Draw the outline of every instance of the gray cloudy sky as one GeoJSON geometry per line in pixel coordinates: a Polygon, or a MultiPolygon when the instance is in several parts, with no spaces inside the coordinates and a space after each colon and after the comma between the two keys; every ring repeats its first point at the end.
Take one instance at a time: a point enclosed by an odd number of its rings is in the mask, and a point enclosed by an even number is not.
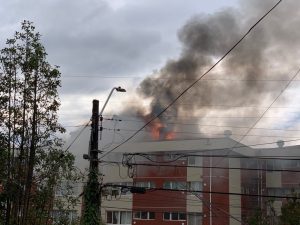
{"type": "Polygon", "coordinates": [[[0,47],[4,46],[6,38],[11,37],[16,30],[20,29],[20,22],[25,19],[33,21],[37,29],[42,35],[42,39],[49,55],[48,58],[51,63],[61,66],[63,85],[60,91],[62,103],[61,114],[61,122],[65,125],[74,125],[79,124],[86,120],[90,113],[92,99],[96,98],[103,101],[112,87],[118,85],[122,85],[128,89],[127,95],[132,93],[141,79],[127,77],[142,77],[161,67],[167,59],[176,57],[179,53],[181,48],[177,39],[177,31],[188,19],[196,14],[209,13],[225,7],[235,6],[236,0],[219,1],[215,0],[206,1],[190,0],[186,1],[178,0],[145,0],[141,1],[135,0],[46,0],[41,1],[35,0],[9,0],[0,0],[0,13],[1,17],[0,24],[0,47]],[[104,79],[73,77],[71,76],[104,76],[104,79]]]}
{"type": "MultiPolygon", "coordinates": [[[[127,89],[127,94],[115,93],[105,112],[112,114],[118,114],[127,104],[138,100],[136,89],[144,78],[156,70],[160,71],[169,60],[180,58],[186,50],[187,45],[178,41],[178,33],[187,22],[196,17],[200,18],[213,23],[221,18],[219,12],[227,8],[233,8],[232,14],[239,18],[238,33],[235,29],[235,36],[230,36],[231,26],[227,29],[228,35],[223,34],[229,44],[222,51],[226,51],[234,37],[238,38],[257,18],[278,1],[274,0],[262,1],[256,0],[155,0],[19,0],[0,0],[0,48],[4,46],[6,38],[11,37],[16,30],[20,29],[20,22],[25,19],[33,22],[40,33],[47,52],[50,63],[60,65],[62,74],[62,86],[60,90],[62,105],[60,113],[60,122],[66,126],[78,125],[87,121],[91,115],[92,99],[99,99],[102,105],[112,87],[121,86],[127,89]]],[[[253,32],[254,36],[244,43],[233,55],[227,63],[238,64],[244,59],[243,65],[249,60],[258,59],[255,54],[259,52],[260,47],[256,45],[249,47],[252,41],[262,40],[257,44],[269,46],[263,51],[261,59],[266,60],[266,52],[276,61],[264,61],[265,65],[264,69],[270,68],[274,71],[281,67],[281,76],[284,77],[288,71],[287,79],[291,77],[297,63],[298,51],[292,51],[300,45],[300,34],[294,31],[299,25],[298,13],[300,4],[293,0],[286,0],[280,5],[278,10],[268,17],[262,26],[253,32]],[[295,62],[290,66],[277,64],[288,59],[295,62]],[[291,48],[291,42],[297,47],[291,48]],[[247,54],[252,51],[252,58],[247,54]],[[244,54],[239,56],[240,51],[244,54]]],[[[269,115],[282,117],[280,121],[270,120],[264,121],[264,126],[287,129],[292,128],[296,129],[299,121],[299,109],[293,109],[294,114],[289,114],[285,111],[274,111],[269,115]]],[[[292,88],[287,92],[294,98],[286,98],[280,102],[286,102],[289,108],[299,106],[297,84],[293,84],[292,88]]],[[[249,121],[238,122],[230,120],[219,122],[208,117],[203,121],[207,124],[224,125],[231,124],[249,126],[249,121]]],[[[275,95],[269,91],[263,106],[268,106],[275,95]]],[[[285,82],[280,85],[268,85],[265,89],[277,89],[284,88],[285,82]]],[[[215,108],[204,115],[220,115],[220,108],[215,108]]],[[[247,111],[243,110],[238,115],[247,117],[247,111]]],[[[226,111],[223,116],[227,116],[233,112],[226,111]]],[[[226,84],[222,83],[222,90],[226,90],[226,84]]],[[[289,132],[289,136],[298,134],[289,132]]],[[[187,38],[182,35],[182,42],[187,38]]],[[[210,56],[218,58],[219,54],[210,56]]],[[[68,127],[69,132],[75,128],[68,127]]],[[[217,96],[219,91],[214,90],[217,96]]],[[[219,30],[217,25],[214,29],[219,30]]],[[[255,63],[250,66],[255,67],[255,63]]]]}

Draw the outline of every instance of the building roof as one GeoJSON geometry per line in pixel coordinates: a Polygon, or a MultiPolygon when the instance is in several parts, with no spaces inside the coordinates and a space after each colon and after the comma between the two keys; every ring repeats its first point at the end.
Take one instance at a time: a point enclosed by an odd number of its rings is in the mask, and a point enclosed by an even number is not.
{"type": "Polygon", "coordinates": [[[291,156],[291,155],[300,157],[300,145],[292,146],[272,148],[252,148],[236,141],[228,137],[222,138],[204,138],[189,140],[162,140],[158,141],[136,142],[132,142],[126,143],[119,148],[114,152],[119,153],[139,153],[162,152],[185,152],[189,153],[192,152],[197,153],[210,152],[215,152],[217,154],[221,152],[232,155],[242,155],[252,157],[256,156],[256,157],[279,156],[284,157],[291,156]]]}

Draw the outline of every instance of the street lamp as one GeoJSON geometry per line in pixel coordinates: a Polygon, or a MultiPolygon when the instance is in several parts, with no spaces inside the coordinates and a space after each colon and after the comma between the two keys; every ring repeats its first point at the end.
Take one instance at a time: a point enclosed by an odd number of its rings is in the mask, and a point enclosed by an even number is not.
{"type": "Polygon", "coordinates": [[[98,141],[99,121],[99,117],[101,122],[100,129],[100,136],[103,130],[102,126],[102,122],[103,118],[102,114],[114,90],[121,92],[126,92],[126,90],[120,87],[114,87],[111,91],[102,108],[99,115],[99,100],[93,100],[92,119],[92,128],[91,133],[90,144],[89,155],[83,155],[83,159],[88,159],[90,162],[88,180],[87,185],[84,192],[84,210],[81,224],[86,225],[99,225],[101,217],[101,190],[98,178],[98,168],[99,170],[98,153],[100,152],[98,148],[98,141]]]}
{"type": "Polygon", "coordinates": [[[119,85],[119,87],[116,87],[112,88],[112,89],[102,108],[100,112],[100,117],[101,117],[104,110],[114,90],[116,90],[118,92],[126,92],[126,91],[123,87],[122,89],[119,85]]]}
{"type": "MultiPolygon", "coordinates": [[[[123,87],[122,89],[119,85],[119,87],[116,87],[112,88],[112,89],[102,108],[100,112],[100,136],[99,136],[101,141],[102,137],[102,133],[103,127],[102,128],[103,115],[102,115],[105,108],[114,90],[116,90],[118,92],[126,92],[126,91],[123,87]]],[[[101,154],[101,151],[100,152],[101,154]]]]}
{"type": "MultiPolygon", "coordinates": [[[[123,88],[119,86],[120,87],[116,87],[112,88],[112,89],[109,94],[100,112],[99,121],[100,119],[100,128],[99,126],[100,134],[100,141],[102,138],[102,134],[103,126],[102,128],[103,115],[102,115],[105,108],[109,100],[112,95],[113,91],[116,90],[118,92],[125,92],[127,91],[123,88]]],[[[87,160],[90,160],[91,158],[90,154],[83,154],[83,158],[87,160]]],[[[103,152],[99,150],[98,151],[98,147],[97,145],[97,149],[93,149],[93,151],[97,151],[99,153],[103,152]]],[[[97,156],[97,161],[98,159],[98,154],[97,156]]]]}

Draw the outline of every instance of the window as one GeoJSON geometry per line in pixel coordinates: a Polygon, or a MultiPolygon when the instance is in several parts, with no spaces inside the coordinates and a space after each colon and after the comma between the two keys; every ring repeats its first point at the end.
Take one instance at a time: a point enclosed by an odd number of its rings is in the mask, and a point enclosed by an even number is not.
{"type": "Polygon", "coordinates": [[[190,181],[192,182],[188,182],[188,189],[193,192],[194,191],[202,191],[202,182],[198,181],[190,181]]]}
{"type": "Polygon", "coordinates": [[[163,217],[164,220],[170,220],[174,221],[179,220],[186,220],[186,213],[178,212],[164,212],[163,217]]]}
{"type": "Polygon", "coordinates": [[[278,170],[282,169],[282,165],[280,161],[276,160],[267,160],[267,169],[272,170],[278,170]]]}
{"type": "Polygon", "coordinates": [[[296,168],[300,167],[300,161],[298,160],[292,160],[294,161],[289,160],[289,162],[284,165],[286,165],[285,168],[296,168]]]}
{"type": "Polygon", "coordinates": [[[273,196],[287,196],[292,194],[293,192],[298,193],[299,191],[299,189],[289,188],[268,188],[267,191],[268,191],[268,195],[273,196]]]}
{"type": "Polygon", "coordinates": [[[134,219],[149,220],[155,219],[155,214],[154,212],[142,211],[136,211],[134,214],[134,219]]]}
{"type": "Polygon", "coordinates": [[[196,165],[196,157],[194,156],[189,156],[188,159],[188,165],[196,165]]]}
{"type": "Polygon", "coordinates": [[[132,182],[115,182],[113,183],[107,183],[108,187],[106,189],[108,193],[108,195],[116,196],[123,195],[131,194],[130,189],[131,186],[133,186],[132,182]],[[118,186],[112,186],[114,185],[120,185],[118,186]],[[112,185],[111,187],[108,185],[112,185]],[[123,186],[125,187],[122,187],[123,186]]]}
{"type": "Polygon", "coordinates": [[[131,224],[132,214],[131,212],[127,211],[121,211],[120,214],[120,224],[131,224]]]}
{"type": "Polygon", "coordinates": [[[178,190],[182,190],[186,189],[186,182],[180,181],[166,181],[165,183],[164,181],[163,188],[170,189],[178,190]]]}
{"type": "Polygon", "coordinates": [[[131,212],[129,211],[107,211],[106,214],[106,220],[107,224],[131,224],[131,217],[132,219],[131,212]]]}
{"type": "Polygon", "coordinates": [[[202,157],[198,156],[189,156],[188,159],[188,165],[191,166],[201,166],[202,164],[202,157]]]}
{"type": "Polygon", "coordinates": [[[251,192],[251,188],[247,186],[242,186],[241,188],[242,194],[250,194],[251,192]]]}
{"type": "Polygon", "coordinates": [[[135,182],[135,186],[138,187],[153,188],[155,188],[155,183],[151,181],[138,181],[140,182],[135,182]]]}
{"type": "Polygon", "coordinates": [[[188,225],[202,225],[202,217],[201,213],[189,213],[188,216],[188,225]]]}

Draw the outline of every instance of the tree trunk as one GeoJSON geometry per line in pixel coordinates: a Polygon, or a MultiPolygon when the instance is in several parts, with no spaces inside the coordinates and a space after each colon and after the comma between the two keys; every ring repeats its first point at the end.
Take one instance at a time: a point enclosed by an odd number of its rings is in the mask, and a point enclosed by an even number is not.
{"type": "Polygon", "coordinates": [[[37,87],[38,71],[35,71],[34,80],[34,89],[33,93],[34,97],[33,102],[32,126],[31,133],[31,139],[29,155],[28,169],[28,173],[26,181],[25,196],[25,208],[24,215],[23,224],[27,224],[28,210],[29,212],[32,185],[33,179],[33,171],[35,162],[36,144],[37,138],[36,136],[37,132],[36,127],[37,129],[37,123],[36,125],[37,119],[37,87]]]}

